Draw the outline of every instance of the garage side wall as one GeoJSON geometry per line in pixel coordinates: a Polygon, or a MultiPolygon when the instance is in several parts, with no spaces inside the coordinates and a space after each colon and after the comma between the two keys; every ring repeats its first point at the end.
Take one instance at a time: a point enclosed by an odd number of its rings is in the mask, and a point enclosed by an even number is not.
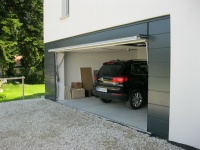
{"type": "Polygon", "coordinates": [[[169,126],[169,114],[170,92],[170,19],[162,19],[164,20],[152,21],[154,22],[149,22],[149,36],[150,34],[149,43],[148,55],[149,57],[149,83],[148,104],[148,128],[147,126],[148,131],[157,135],[168,138],[169,126]]]}
{"type": "Polygon", "coordinates": [[[54,53],[49,53],[48,50],[54,48],[54,44],[53,42],[51,43],[45,44],[45,98],[55,101],[56,99],[56,92],[55,75],[55,58],[54,53]]]}

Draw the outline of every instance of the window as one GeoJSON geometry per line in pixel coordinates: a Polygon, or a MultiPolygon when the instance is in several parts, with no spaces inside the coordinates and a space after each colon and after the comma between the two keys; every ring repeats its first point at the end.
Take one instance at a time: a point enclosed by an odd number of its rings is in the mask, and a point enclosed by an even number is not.
{"type": "Polygon", "coordinates": [[[119,75],[122,67],[122,65],[103,65],[100,70],[98,75],[101,76],[106,76],[106,75],[110,76],[119,75]]]}
{"type": "Polygon", "coordinates": [[[62,18],[68,17],[69,15],[69,0],[62,0],[62,18]]]}
{"type": "Polygon", "coordinates": [[[144,64],[138,63],[136,64],[132,64],[131,68],[131,72],[134,74],[140,75],[144,75],[148,74],[148,69],[147,64],[144,64]]]}

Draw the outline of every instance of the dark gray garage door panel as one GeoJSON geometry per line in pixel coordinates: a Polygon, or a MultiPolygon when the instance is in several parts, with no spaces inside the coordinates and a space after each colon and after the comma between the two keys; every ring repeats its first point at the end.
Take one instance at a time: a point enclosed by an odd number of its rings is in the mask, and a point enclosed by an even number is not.
{"type": "Polygon", "coordinates": [[[160,136],[168,138],[169,126],[169,122],[167,121],[161,120],[156,118],[150,117],[148,117],[148,131],[152,132],[154,134],[160,135],[160,136]]]}
{"type": "Polygon", "coordinates": [[[149,22],[149,39],[148,50],[149,72],[149,82],[148,87],[149,85],[148,98],[148,123],[147,130],[152,133],[155,134],[162,136],[166,138],[168,137],[169,125],[169,115],[170,93],[170,18],[165,18],[167,19],[163,19],[155,21],[149,22]]]}
{"type": "Polygon", "coordinates": [[[170,62],[170,49],[169,47],[167,48],[163,48],[151,49],[147,50],[149,51],[149,62],[164,62],[162,63],[166,62],[170,62]]]}
{"type": "Polygon", "coordinates": [[[118,28],[112,29],[103,30],[95,33],[87,34],[77,37],[72,38],[64,39],[61,40],[56,42],[55,45],[56,48],[70,46],[82,44],[96,42],[103,41],[120,38],[134,36],[139,34],[143,34],[147,35],[147,23],[142,23],[144,24],[130,25],[118,28]]]}
{"type": "Polygon", "coordinates": [[[54,72],[50,71],[46,71],[45,69],[45,78],[50,77],[54,77],[54,72]]]}
{"type": "Polygon", "coordinates": [[[54,48],[54,42],[49,42],[51,43],[46,43],[45,46],[45,59],[46,57],[50,57],[54,54],[53,53],[49,53],[48,50],[54,48]]]}
{"type": "Polygon", "coordinates": [[[170,105],[169,101],[170,97],[170,93],[166,92],[149,91],[148,96],[148,101],[149,99],[148,103],[151,104],[153,104],[165,106],[169,107],[169,103],[170,105]]]}
{"type": "Polygon", "coordinates": [[[170,92],[170,78],[163,78],[149,77],[149,90],[151,91],[166,92],[170,92]]]}
{"type": "Polygon", "coordinates": [[[148,116],[151,117],[167,121],[169,121],[169,107],[152,104],[149,104],[148,107],[148,116]]]}
{"type": "Polygon", "coordinates": [[[50,64],[46,64],[45,67],[45,71],[46,75],[49,75],[50,72],[52,76],[53,74],[54,76],[54,71],[52,71],[52,67],[54,67],[53,63],[52,65],[50,64]]]}
{"type": "Polygon", "coordinates": [[[166,33],[170,32],[170,19],[164,19],[162,20],[154,21],[149,23],[149,33],[150,35],[157,34],[166,33]]]}
{"type": "MultiPolygon", "coordinates": [[[[54,86],[54,81],[55,83],[54,76],[45,76],[45,82],[46,84],[54,86]]],[[[52,91],[52,89],[48,89],[51,91],[52,91]]]]}
{"type": "Polygon", "coordinates": [[[45,84],[45,96],[46,98],[51,100],[55,100],[55,95],[51,93],[55,92],[55,88],[54,85],[50,84],[45,84]]]}
{"type": "Polygon", "coordinates": [[[52,100],[56,100],[56,96],[55,81],[55,68],[54,66],[55,62],[54,53],[49,53],[48,50],[54,48],[54,43],[52,42],[53,43],[49,43],[45,44],[45,98],[52,100]]]}
{"type": "Polygon", "coordinates": [[[154,77],[170,77],[170,64],[168,63],[149,63],[149,76],[154,77]]]}
{"type": "Polygon", "coordinates": [[[149,41],[149,49],[158,48],[166,48],[170,47],[170,34],[168,33],[164,33],[166,34],[151,35],[150,34],[149,41]]]}
{"type": "Polygon", "coordinates": [[[51,53],[51,56],[49,57],[46,56],[45,59],[45,65],[49,65],[54,66],[54,53],[51,53]]]}
{"type": "Polygon", "coordinates": [[[55,81],[54,76],[50,77],[46,77],[45,75],[45,98],[55,101],[56,99],[56,94],[55,85],[55,81]]]}
{"type": "Polygon", "coordinates": [[[52,92],[54,92],[54,86],[51,84],[45,84],[47,85],[46,88],[48,88],[47,93],[48,95],[52,95],[52,92]]]}

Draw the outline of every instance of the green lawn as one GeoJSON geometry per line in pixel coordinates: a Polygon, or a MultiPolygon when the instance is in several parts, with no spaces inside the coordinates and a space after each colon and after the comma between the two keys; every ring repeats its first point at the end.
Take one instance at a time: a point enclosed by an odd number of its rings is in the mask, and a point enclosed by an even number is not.
{"type": "MultiPolygon", "coordinates": [[[[11,84],[4,84],[3,87],[3,92],[0,93],[0,102],[10,101],[17,100],[21,100],[23,99],[22,94],[22,84],[18,83],[20,84],[13,84],[9,83],[11,84]]],[[[35,84],[31,85],[29,84],[25,84],[24,87],[24,99],[39,98],[39,97],[44,96],[45,91],[45,87],[44,84],[35,84]]]]}

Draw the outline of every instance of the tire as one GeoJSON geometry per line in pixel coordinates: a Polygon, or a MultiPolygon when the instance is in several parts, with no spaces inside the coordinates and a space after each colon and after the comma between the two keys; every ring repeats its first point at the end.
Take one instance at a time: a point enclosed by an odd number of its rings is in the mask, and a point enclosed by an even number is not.
{"type": "Polygon", "coordinates": [[[135,89],[131,91],[128,101],[126,101],[127,106],[132,109],[136,109],[134,110],[141,108],[143,105],[144,101],[144,97],[143,93],[139,90],[137,89],[135,89]]]}
{"type": "Polygon", "coordinates": [[[102,98],[98,98],[101,99],[99,100],[105,103],[109,103],[113,101],[111,100],[106,99],[102,98]]]}

